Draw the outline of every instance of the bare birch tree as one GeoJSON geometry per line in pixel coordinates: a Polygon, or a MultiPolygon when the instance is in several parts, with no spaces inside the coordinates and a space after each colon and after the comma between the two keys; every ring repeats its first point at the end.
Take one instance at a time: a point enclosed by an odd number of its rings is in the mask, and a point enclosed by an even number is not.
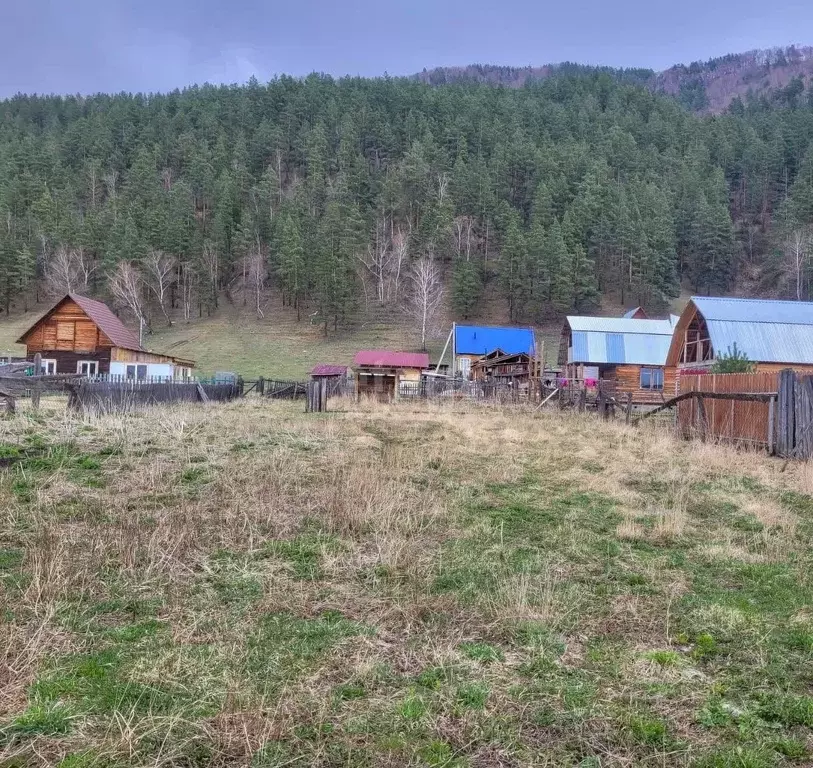
{"type": "Polygon", "coordinates": [[[392,254],[390,247],[391,243],[388,231],[388,223],[386,219],[376,222],[374,241],[368,245],[366,252],[357,254],[358,260],[362,263],[366,274],[373,281],[377,303],[383,307],[388,296],[388,277],[390,262],[392,254]]]}
{"type": "Polygon", "coordinates": [[[790,231],[785,240],[785,252],[795,284],[795,291],[796,299],[800,301],[804,298],[804,281],[810,265],[811,251],[813,247],[813,233],[809,227],[799,226],[790,231]]]}
{"type": "Polygon", "coordinates": [[[46,287],[49,295],[56,297],[69,293],[83,293],[87,291],[91,276],[95,270],[95,264],[82,248],[77,249],[60,246],[46,262],[44,272],[46,287]]]}
{"type": "Polygon", "coordinates": [[[409,236],[402,231],[400,227],[392,234],[392,249],[393,255],[391,269],[392,293],[394,300],[398,300],[400,295],[402,271],[406,262],[409,250],[409,236]]]}
{"type": "Polygon", "coordinates": [[[118,304],[128,309],[136,318],[140,325],[147,325],[144,302],[144,280],[142,274],[131,262],[122,261],[110,276],[108,282],[108,287],[118,304]]]}
{"type": "Polygon", "coordinates": [[[168,312],[168,305],[170,298],[170,291],[175,279],[177,261],[174,256],[159,250],[151,250],[142,261],[147,285],[150,290],[155,296],[168,325],[173,325],[168,312]]]}
{"type": "Polygon", "coordinates": [[[198,276],[191,261],[179,262],[179,284],[184,321],[188,323],[191,320],[193,301],[198,280],[198,276]]]}
{"type": "Polygon", "coordinates": [[[443,298],[443,290],[441,276],[435,261],[429,257],[425,257],[413,263],[409,273],[409,289],[407,307],[409,314],[419,323],[421,346],[425,351],[427,338],[434,334],[436,317],[443,298]]]}

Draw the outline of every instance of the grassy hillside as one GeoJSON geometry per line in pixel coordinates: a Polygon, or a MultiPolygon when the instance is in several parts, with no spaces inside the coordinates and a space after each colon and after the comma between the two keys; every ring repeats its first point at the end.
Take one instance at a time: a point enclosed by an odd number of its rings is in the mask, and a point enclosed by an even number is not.
{"type": "MultiPolygon", "coordinates": [[[[146,336],[144,344],[148,349],[195,359],[199,375],[207,376],[217,371],[234,371],[248,378],[260,375],[282,379],[301,379],[318,363],[350,364],[356,352],[364,348],[384,348],[402,351],[418,350],[421,344],[414,323],[393,310],[364,313],[347,328],[324,336],[322,327],[311,324],[306,317],[297,322],[295,313],[273,296],[266,308],[265,317],[259,320],[250,309],[224,302],[213,316],[193,319],[188,325],[178,317],[170,328],[156,320],[153,333],[146,336]]],[[[14,344],[17,338],[51,306],[44,302],[28,312],[0,318],[0,353],[25,354],[25,347],[14,344]]],[[[537,328],[538,339],[545,341],[546,359],[552,363],[556,360],[560,322],[537,328]]],[[[444,319],[427,345],[433,362],[439,357],[451,327],[451,320],[444,319]]],[[[502,302],[495,301],[483,302],[483,311],[477,322],[507,323],[502,302]]],[[[127,325],[135,327],[125,316],[127,325]]]]}
{"type": "Polygon", "coordinates": [[[813,533],[813,475],[808,465],[677,440],[664,431],[625,428],[585,416],[466,408],[357,406],[320,416],[302,414],[301,405],[247,400],[221,406],[164,409],[83,421],[64,418],[64,406],[48,401],[54,411],[0,420],[0,667],[0,762],[5,765],[128,766],[520,766],[759,768],[811,765],[813,626],[809,567],[813,533]]]}

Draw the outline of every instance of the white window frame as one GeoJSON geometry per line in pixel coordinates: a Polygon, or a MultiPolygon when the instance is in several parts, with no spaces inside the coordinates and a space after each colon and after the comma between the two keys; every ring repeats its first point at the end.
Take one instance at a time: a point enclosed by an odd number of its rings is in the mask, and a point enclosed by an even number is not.
{"type": "Polygon", "coordinates": [[[43,358],[41,361],[41,371],[46,375],[55,375],[57,372],[57,359],[47,359],[43,358]]]}
{"type": "Polygon", "coordinates": [[[139,363],[129,363],[125,365],[125,379],[135,381],[145,381],[148,377],[148,368],[147,364],[139,363]],[[144,375],[139,378],[138,371],[139,367],[144,369],[144,375]],[[130,369],[132,369],[132,375],[130,375],[130,369]]]}
{"type": "Polygon", "coordinates": [[[80,375],[89,377],[94,376],[98,376],[99,372],[99,362],[96,360],[81,360],[77,362],[77,373],[80,375]],[[87,372],[82,371],[82,366],[88,366],[87,372]],[[91,365],[93,368],[92,372],[90,369],[91,365]]]}

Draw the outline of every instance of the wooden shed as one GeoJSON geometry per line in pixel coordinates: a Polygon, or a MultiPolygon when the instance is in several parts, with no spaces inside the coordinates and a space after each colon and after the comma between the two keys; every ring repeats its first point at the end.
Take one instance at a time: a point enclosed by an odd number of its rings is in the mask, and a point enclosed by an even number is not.
{"type": "Polygon", "coordinates": [[[397,352],[386,350],[360,350],[354,358],[353,368],[355,376],[357,396],[366,395],[375,397],[382,400],[395,400],[406,386],[419,386],[422,372],[429,368],[429,357],[427,353],[417,353],[397,352]]]}
{"type": "Polygon", "coordinates": [[[127,328],[108,306],[101,302],[75,294],[68,294],[59,301],[21,336],[17,343],[25,344],[27,359],[33,359],[35,354],[40,353],[44,372],[48,374],[67,373],[89,376],[109,375],[138,380],[154,378],[181,379],[191,376],[194,361],[156,353],[143,349],[136,334],[127,328]]]}

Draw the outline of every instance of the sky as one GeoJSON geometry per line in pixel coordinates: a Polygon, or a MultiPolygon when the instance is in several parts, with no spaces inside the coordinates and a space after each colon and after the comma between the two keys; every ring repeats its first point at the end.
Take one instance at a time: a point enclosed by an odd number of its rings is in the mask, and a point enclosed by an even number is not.
{"type": "Polygon", "coordinates": [[[85,93],[131,91],[156,92],[198,83],[242,83],[254,76],[263,83],[278,74],[301,76],[314,71],[338,75],[405,75],[440,66],[488,63],[524,66],[566,61],[659,69],[730,53],[790,44],[813,45],[813,3],[808,0],[613,0],[404,0],[43,0],[0,0],[0,98],[19,93],[85,93]]]}

